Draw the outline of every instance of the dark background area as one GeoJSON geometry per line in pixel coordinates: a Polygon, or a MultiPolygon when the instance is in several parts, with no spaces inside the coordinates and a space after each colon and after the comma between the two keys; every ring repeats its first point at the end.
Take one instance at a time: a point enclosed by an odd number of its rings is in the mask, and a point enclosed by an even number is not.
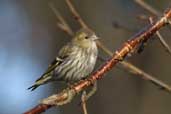
{"type": "MultiPolygon", "coordinates": [[[[33,92],[28,91],[27,88],[34,83],[35,80],[42,74],[49,64],[55,57],[60,47],[70,40],[69,36],[60,30],[56,25],[57,20],[54,14],[48,6],[49,0],[0,0],[0,103],[1,101],[0,110],[0,114],[19,114],[35,106],[41,99],[59,91],[62,85],[58,83],[49,84],[42,86],[33,92]]],[[[155,86],[121,69],[114,68],[110,72],[106,74],[107,76],[98,82],[98,91],[87,103],[89,114],[97,113],[98,114],[171,114],[171,95],[159,89],[155,86]]],[[[102,37],[101,41],[113,52],[125,41],[137,32],[149,23],[135,18],[141,14],[151,15],[132,0],[72,0],[75,6],[87,24],[94,29],[98,36],[102,37]],[[112,23],[117,22],[130,30],[118,29],[113,27],[112,23]]],[[[171,57],[162,47],[158,40],[154,40],[149,42],[149,43],[142,54],[136,54],[132,57],[128,59],[131,62],[142,69],[167,83],[171,85],[171,57]]],[[[58,108],[52,108],[45,113],[48,114],[55,114],[59,113],[64,114],[75,114],[82,113],[81,107],[77,105],[80,101],[79,96],[74,102],[58,108]]],[[[66,19],[75,31],[79,29],[79,26],[72,17],[64,0],[50,0],[66,19]]],[[[150,0],[147,2],[160,11],[162,11],[168,7],[170,3],[170,0],[150,0]]],[[[167,42],[171,45],[171,32],[167,27],[161,30],[162,33],[167,42]]],[[[102,51],[99,55],[108,58],[102,51]]],[[[97,67],[103,62],[99,61],[98,60],[97,67]]]]}

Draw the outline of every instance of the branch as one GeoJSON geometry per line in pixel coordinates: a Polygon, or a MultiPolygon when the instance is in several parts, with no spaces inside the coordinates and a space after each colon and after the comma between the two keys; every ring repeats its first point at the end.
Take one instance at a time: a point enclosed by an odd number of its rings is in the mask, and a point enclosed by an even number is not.
{"type": "MultiPolygon", "coordinates": [[[[170,47],[166,42],[158,30],[156,33],[160,42],[167,52],[171,55],[171,48],[170,47]]],[[[152,25],[154,21],[152,17],[150,17],[149,20],[152,25]]]]}
{"type": "MultiPolygon", "coordinates": [[[[143,0],[135,0],[136,3],[140,5],[140,6],[148,11],[154,15],[159,17],[163,14],[159,11],[158,11],[148,4],[143,0]]],[[[166,42],[159,32],[158,30],[156,33],[158,37],[160,42],[162,45],[166,50],[170,55],[171,53],[171,48],[170,47],[166,42]]],[[[171,21],[169,18],[168,22],[171,26],[171,21]]],[[[150,21],[152,22],[153,21],[151,17],[150,21]]]]}
{"type": "Polygon", "coordinates": [[[135,2],[145,9],[151,13],[156,16],[161,16],[162,14],[162,13],[158,11],[145,2],[143,1],[145,0],[135,0],[135,2]]]}
{"type": "MultiPolygon", "coordinates": [[[[123,61],[118,63],[122,66],[128,71],[134,74],[136,75],[134,76],[138,75],[142,77],[143,79],[147,80],[160,87],[161,88],[165,88],[161,90],[166,90],[167,92],[171,92],[171,87],[168,85],[164,83],[156,78],[155,78],[142,70],[141,69],[126,61],[123,61]]],[[[71,0],[66,0],[66,2],[71,12],[74,17],[78,17],[76,18],[79,24],[84,28],[88,28],[88,27],[79,14],[71,2],[71,0]]],[[[113,53],[99,41],[97,41],[97,45],[107,54],[112,57],[113,53]]]]}
{"type": "Polygon", "coordinates": [[[66,2],[69,8],[75,19],[76,20],[80,23],[81,27],[85,28],[89,28],[85,23],[81,17],[73,6],[70,0],[66,0],[66,2]]]}
{"type": "Polygon", "coordinates": [[[170,9],[165,12],[163,17],[162,17],[156,22],[152,25],[147,26],[146,28],[134,36],[122,45],[122,47],[116,51],[115,52],[113,55],[111,59],[110,59],[95,72],[90,75],[87,79],[79,81],[80,82],[76,83],[75,84],[59,93],[49,97],[45,99],[37,106],[29,111],[24,113],[25,114],[39,114],[39,113],[44,111],[53,106],[56,106],[63,105],[70,102],[74,97],[74,96],[82,91],[94,83],[98,80],[102,78],[107,75],[103,75],[106,73],[114,67],[120,61],[121,61],[130,53],[139,45],[144,41],[149,40],[157,31],[163,27],[168,23],[168,19],[171,18],[171,9],[170,9]],[[38,113],[36,110],[39,108],[38,113]],[[50,102],[47,102],[48,101],[50,102]]]}
{"type": "Polygon", "coordinates": [[[47,110],[52,107],[52,105],[40,104],[36,106],[32,109],[24,113],[25,114],[39,114],[46,111],[47,110]]]}
{"type": "Polygon", "coordinates": [[[83,113],[86,114],[88,114],[87,110],[86,101],[86,91],[83,91],[81,98],[81,104],[83,109],[83,113]]]}
{"type": "Polygon", "coordinates": [[[52,3],[49,3],[49,6],[54,13],[57,18],[59,21],[59,23],[57,23],[57,26],[66,33],[71,36],[73,36],[74,33],[71,28],[62,16],[58,11],[57,9],[56,11],[56,9],[52,3]]]}
{"type": "MultiPolygon", "coordinates": [[[[162,14],[162,12],[158,11],[148,4],[143,0],[135,0],[136,3],[140,5],[140,6],[148,11],[154,15],[160,17],[162,14]]],[[[171,21],[169,18],[168,22],[171,26],[171,21]]]]}

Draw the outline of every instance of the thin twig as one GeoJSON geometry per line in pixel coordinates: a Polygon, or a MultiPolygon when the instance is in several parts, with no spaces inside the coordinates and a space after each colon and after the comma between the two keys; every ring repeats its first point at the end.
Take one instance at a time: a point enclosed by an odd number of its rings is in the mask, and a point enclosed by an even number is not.
{"type": "Polygon", "coordinates": [[[87,94],[86,96],[86,91],[83,91],[81,98],[81,106],[82,104],[83,112],[84,114],[88,114],[87,109],[86,102],[86,98],[87,94]]]}
{"type": "Polygon", "coordinates": [[[58,20],[59,18],[59,22],[57,24],[58,27],[62,30],[68,34],[72,36],[74,33],[71,28],[67,23],[60,13],[58,11],[51,2],[50,4],[49,2],[49,6],[54,13],[57,18],[58,20]]]}
{"type": "Polygon", "coordinates": [[[156,32],[156,33],[160,41],[163,46],[163,48],[164,46],[166,50],[170,55],[171,53],[171,48],[170,47],[166,42],[159,31],[156,32]]]}
{"type": "MultiPolygon", "coordinates": [[[[141,69],[126,61],[121,61],[123,62],[119,62],[121,66],[122,66],[128,71],[135,74],[135,76],[139,75],[140,76],[144,79],[148,80],[154,84],[159,86],[161,88],[166,88],[162,90],[170,91],[170,89],[169,85],[168,85],[161,81],[156,78],[155,78],[142,70],[141,69]]],[[[77,20],[79,24],[83,27],[90,28],[87,25],[81,17],[75,8],[71,1],[72,0],[66,0],[66,2],[71,12],[74,17],[77,17],[77,20]]],[[[106,53],[110,56],[114,55],[113,54],[108,48],[99,41],[97,41],[97,45],[106,53]]]]}
{"type": "Polygon", "coordinates": [[[70,0],[66,0],[66,2],[69,8],[75,19],[76,20],[78,21],[83,28],[87,28],[89,27],[85,24],[83,20],[77,12],[73,6],[70,0]]]}
{"type": "MultiPolygon", "coordinates": [[[[133,74],[136,74],[145,80],[149,81],[153,84],[159,87],[159,88],[163,88],[160,90],[166,90],[167,92],[171,92],[171,87],[163,82],[154,77],[153,77],[140,69],[132,65],[129,66],[133,68],[131,69],[135,69],[131,71],[135,73],[133,74]],[[137,72],[134,72],[135,71],[137,72]]],[[[130,64],[128,63],[123,61],[122,64],[126,66],[124,67],[126,67],[130,64]]]]}
{"type": "Polygon", "coordinates": [[[145,0],[135,0],[136,4],[137,3],[142,7],[151,13],[156,16],[161,16],[162,14],[162,13],[158,11],[151,6],[145,2],[143,1],[145,0]]]}
{"type": "MultiPolygon", "coordinates": [[[[136,3],[140,5],[140,6],[148,11],[154,15],[160,17],[162,14],[163,13],[159,11],[154,8],[150,5],[148,4],[143,0],[134,0],[136,3]]],[[[168,22],[171,26],[171,21],[169,18],[168,22]]]]}
{"type": "MultiPolygon", "coordinates": [[[[164,48],[171,56],[171,48],[170,47],[166,42],[158,30],[156,33],[158,37],[157,37],[164,48]]],[[[152,25],[154,22],[153,18],[151,17],[150,16],[149,20],[152,25]]]]}
{"type": "MultiPolygon", "coordinates": [[[[137,3],[142,7],[154,15],[159,17],[163,14],[152,7],[152,6],[148,4],[143,0],[135,0],[136,4],[137,3]]],[[[171,54],[171,50],[170,46],[169,46],[161,35],[159,31],[156,32],[156,33],[158,37],[160,42],[162,45],[166,50],[169,54],[171,54]]],[[[150,20],[152,24],[153,22],[152,18],[151,17],[150,20]]],[[[170,20],[168,21],[171,26],[171,21],[170,20]]]]}
{"type": "Polygon", "coordinates": [[[171,7],[164,15],[164,16],[160,18],[157,22],[152,25],[147,26],[147,27],[137,34],[131,38],[126,42],[122,45],[120,49],[116,50],[111,59],[110,59],[95,72],[93,73],[84,80],[82,80],[77,83],[73,84],[73,86],[69,87],[61,92],[57,94],[49,97],[45,99],[37,106],[24,114],[38,114],[42,111],[44,111],[53,106],[56,106],[63,105],[70,102],[75,96],[77,94],[84,90],[98,80],[102,78],[107,75],[103,75],[106,73],[114,67],[116,66],[116,64],[123,60],[127,55],[145,40],[145,41],[150,39],[157,31],[169,23],[166,21],[171,18],[171,7]],[[39,112],[35,112],[35,110],[37,110],[38,106],[41,111],[39,109],[39,112]],[[47,103],[46,101],[49,101],[51,97],[54,99],[47,103]],[[42,106],[43,103],[46,106],[42,106]]]}

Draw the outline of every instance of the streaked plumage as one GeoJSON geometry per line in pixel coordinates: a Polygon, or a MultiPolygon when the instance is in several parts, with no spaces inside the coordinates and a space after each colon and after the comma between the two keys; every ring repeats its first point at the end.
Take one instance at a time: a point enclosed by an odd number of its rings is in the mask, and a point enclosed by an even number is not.
{"type": "Polygon", "coordinates": [[[98,39],[95,34],[91,31],[86,29],[81,29],[80,31],[76,33],[75,37],[60,50],[58,56],[49,66],[45,73],[38,79],[36,81],[34,85],[28,88],[29,89],[33,90],[37,88],[39,86],[52,81],[64,81],[68,83],[73,83],[73,82],[81,80],[81,79],[86,77],[91,73],[94,68],[96,61],[98,52],[95,40],[98,39]]]}

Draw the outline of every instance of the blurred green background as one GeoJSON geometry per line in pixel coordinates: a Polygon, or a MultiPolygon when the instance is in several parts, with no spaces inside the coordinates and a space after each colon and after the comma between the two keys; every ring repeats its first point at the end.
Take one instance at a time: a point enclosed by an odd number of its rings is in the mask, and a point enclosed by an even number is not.
{"type": "MultiPolygon", "coordinates": [[[[59,91],[62,85],[58,83],[49,84],[42,86],[33,92],[26,90],[44,71],[48,65],[55,57],[60,47],[70,40],[70,37],[63,32],[56,26],[57,20],[54,14],[48,6],[49,0],[0,0],[0,103],[1,101],[0,110],[0,114],[19,114],[31,108],[37,104],[39,100],[59,91]]],[[[98,91],[87,103],[89,114],[97,113],[98,114],[171,114],[171,95],[159,89],[150,83],[123,70],[114,67],[113,70],[106,74],[106,77],[98,83],[98,91]]],[[[72,0],[75,6],[87,24],[96,32],[98,36],[102,37],[101,41],[112,51],[114,52],[121,44],[148,24],[148,22],[137,19],[137,16],[142,14],[151,15],[149,13],[138,5],[132,0],[72,0]],[[119,28],[113,27],[114,22],[120,24],[124,28],[119,28]]],[[[142,69],[167,83],[171,85],[171,63],[170,56],[162,47],[158,40],[149,41],[149,43],[142,54],[136,54],[132,57],[127,59],[131,62],[142,69]]],[[[45,113],[48,114],[75,114],[82,113],[81,107],[77,105],[80,101],[79,96],[74,102],[58,108],[52,108],[45,113]]],[[[75,31],[79,29],[80,27],[72,17],[64,0],[51,0],[54,4],[54,5],[66,19],[75,31]]],[[[160,11],[166,9],[171,4],[170,0],[150,0],[147,2],[160,11]]],[[[161,30],[163,35],[167,42],[171,45],[171,32],[167,27],[161,30]]],[[[100,52],[100,56],[106,58],[110,58],[102,52],[100,52]]],[[[103,62],[99,61],[98,60],[97,67],[103,62]]]]}

